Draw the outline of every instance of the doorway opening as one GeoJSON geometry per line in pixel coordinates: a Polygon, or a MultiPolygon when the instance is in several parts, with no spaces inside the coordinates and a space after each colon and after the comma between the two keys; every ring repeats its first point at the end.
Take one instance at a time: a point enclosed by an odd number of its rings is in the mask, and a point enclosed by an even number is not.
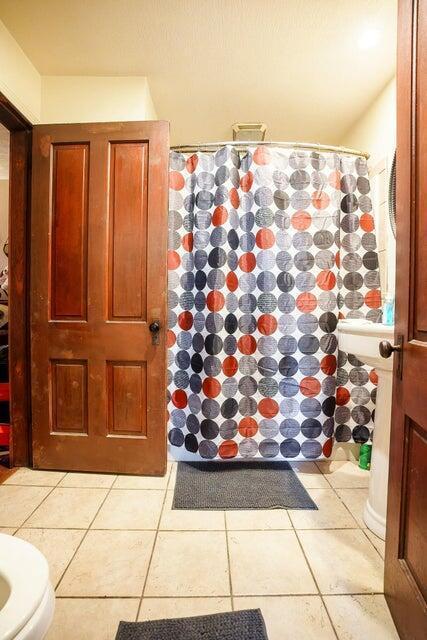
{"type": "Polygon", "coordinates": [[[28,304],[27,296],[28,286],[28,257],[29,187],[31,125],[26,118],[0,93],[0,474],[10,467],[28,465],[30,461],[29,418],[30,414],[29,391],[28,304]]]}

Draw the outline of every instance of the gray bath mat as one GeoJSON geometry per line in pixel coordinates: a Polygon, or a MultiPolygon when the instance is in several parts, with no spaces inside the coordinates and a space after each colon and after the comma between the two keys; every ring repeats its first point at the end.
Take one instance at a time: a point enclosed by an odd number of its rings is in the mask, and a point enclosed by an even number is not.
{"type": "Polygon", "coordinates": [[[283,508],[288,509],[318,509],[287,461],[273,463],[251,461],[239,462],[213,462],[179,462],[172,509],[215,510],[238,510],[283,508]]]}
{"type": "Polygon", "coordinates": [[[199,640],[203,637],[203,640],[268,640],[264,622],[261,612],[258,608],[257,610],[248,610],[185,618],[167,619],[142,622],[120,622],[116,640],[199,640]]]}

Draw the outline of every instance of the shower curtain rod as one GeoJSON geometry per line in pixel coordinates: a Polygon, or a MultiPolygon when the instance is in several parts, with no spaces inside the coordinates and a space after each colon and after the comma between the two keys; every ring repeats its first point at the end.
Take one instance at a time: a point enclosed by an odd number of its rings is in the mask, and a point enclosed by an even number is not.
{"type": "Polygon", "coordinates": [[[342,153],[353,155],[362,156],[368,159],[370,153],[340,146],[329,146],[316,143],[283,142],[267,141],[222,141],[220,142],[212,142],[189,145],[179,145],[171,146],[171,150],[189,152],[218,150],[220,148],[228,145],[232,145],[240,150],[244,150],[249,146],[269,145],[290,148],[294,147],[302,149],[306,149],[342,153]]]}

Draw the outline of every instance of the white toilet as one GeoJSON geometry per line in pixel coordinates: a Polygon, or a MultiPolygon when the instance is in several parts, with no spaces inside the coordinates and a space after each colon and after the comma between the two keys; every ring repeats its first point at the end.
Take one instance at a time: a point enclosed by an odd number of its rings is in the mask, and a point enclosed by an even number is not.
{"type": "Polygon", "coordinates": [[[41,552],[28,542],[9,535],[0,533],[0,640],[41,640],[45,637],[52,620],[55,604],[54,591],[49,578],[49,570],[47,561],[41,552]]]}
{"type": "Polygon", "coordinates": [[[385,539],[387,502],[390,438],[392,393],[393,379],[393,357],[385,359],[380,356],[379,345],[382,340],[393,341],[394,333],[394,327],[362,320],[351,319],[338,321],[339,348],[346,352],[354,355],[367,365],[375,368],[378,378],[375,418],[375,424],[372,453],[369,489],[369,496],[365,505],[363,516],[366,526],[383,540],[385,539]]]}

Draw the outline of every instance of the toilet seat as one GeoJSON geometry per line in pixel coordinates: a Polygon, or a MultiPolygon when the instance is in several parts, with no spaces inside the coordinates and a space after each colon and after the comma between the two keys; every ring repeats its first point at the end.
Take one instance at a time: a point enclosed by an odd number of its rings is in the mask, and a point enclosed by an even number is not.
{"type": "MultiPolygon", "coordinates": [[[[18,638],[30,638],[37,618],[44,612],[49,617],[44,622],[47,630],[53,614],[54,598],[52,587],[50,583],[48,563],[42,553],[32,545],[25,541],[6,534],[0,534],[0,575],[9,585],[11,591],[5,605],[0,610],[0,639],[5,640],[14,640],[18,638]],[[24,633],[27,626],[29,634],[24,633]]],[[[33,634],[33,637],[42,637],[42,634],[38,636],[33,634]]]]}

